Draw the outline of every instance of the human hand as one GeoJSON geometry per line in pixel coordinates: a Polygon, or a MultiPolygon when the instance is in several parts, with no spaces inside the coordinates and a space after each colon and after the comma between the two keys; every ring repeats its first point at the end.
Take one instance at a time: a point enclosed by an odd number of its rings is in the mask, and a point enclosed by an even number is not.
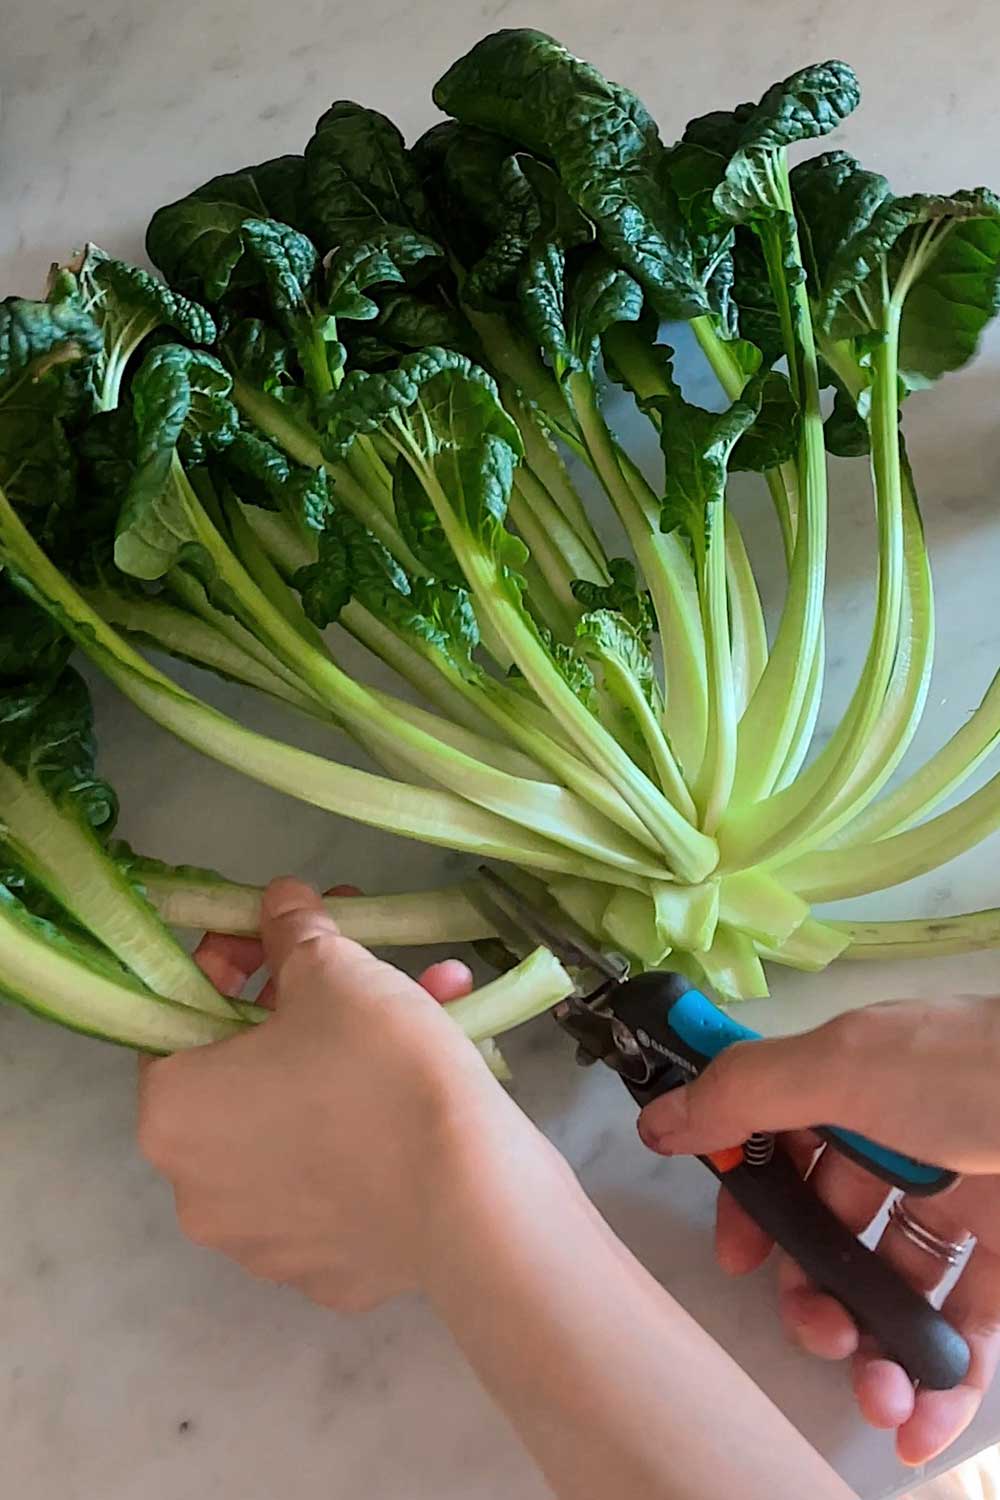
{"type": "MultiPolygon", "coordinates": [[[[802,1036],[736,1046],[723,1053],[697,1081],[654,1102],[639,1117],[643,1142],[663,1154],[703,1154],[743,1140],[754,1130],[782,1132],[781,1143],[805,1175],[821,1142],[807,1127],[821,1120],[860,1131],[876,1140],[965,1175],[951,1191],[933,1198],[903,1199],[907,1213],[936,1235],[957,1243],[974,1234],[976,1246],[942,1310],[969,1342],[972,1358],[966,1381],[952,1391],[915,1390],[903,1370],[870,1347],[840,1303],[811,1286],[799,1268],[785,1256],[779,1270],[781,1316],[788,1335],[804,1349],[825,1359],[851,1358],[854,1390],[863,1415],[875,1427],[896,1429],[897,1454],[905,1464],[921,1465],[948,1446],[973,1419],[1000,1359],[1000,1001],[954,1000],[936,1003],[890,1003],[850,1012],[802,1036]]],[[[817,1193],[851,1229],[860,1234],[876,1216],[888,1197],[886,1185],[831,1147],[822,1152],[809,1177],[817,1193]]],[[[720,1265],[734,1276],[754,1270],[767,1258],[773,1244],[723,1189],[718,1201],[716,1243],[720,1265]]],[[[916,1288],[930,1295],[948,1270],[941,1258],[914,1244],[896,1221],[890,1221],[877,1248],[916,1288]]]]}
{"type": "Polygon", "coordinates": [[[463,1208],[462,1194],[488,1174],[490,1150],[544,1149],[544,1144],[439,1005],[472,989],[467,966],[451,960],[425,971],[420,984],[340,935],[313,890],[294,880],[272,883],[262,905],[261,941],[208,935],[197,952],[201,966],[224,994],[237,995],[265,959],[273,979],[260,998],[277,1012],[266,1024],[234,1039],[144,1064],[140,1084],[139,1141],[144,1154],[173,1184],[180,1224],[194,1242],[222,1250],[259,1277],[295,1285],[316,1301],[345,1310],[359,1310],[423,1283],[436,1238],[463,1208]]]}

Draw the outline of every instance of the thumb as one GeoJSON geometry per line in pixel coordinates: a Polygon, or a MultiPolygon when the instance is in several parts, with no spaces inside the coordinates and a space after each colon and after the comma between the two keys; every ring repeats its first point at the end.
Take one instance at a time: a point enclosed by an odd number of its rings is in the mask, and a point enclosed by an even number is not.
{"type": "Polygon", "coordinates": [[[644,1143],[652,1149],[671,1154],[705,1154],[743,1143],[754,1131],[778,1132],[809,1127],[832,1120],[845,1125],[851,1124],[850,1090],[838,1064],[837,1048],[827,1026],[816,1031],[782,1039],[735,1044],[718,1056],[694,1082],[664,1095],[647,1106],[640,1115],[639,1131],[644,1143]]]}
{"type": "Polygon", "coordinates": [[[265,891],[261,904],[260,935],[268,967],[275,982],[280,985],[282,972],[294,954],[310,943],[319,946],[340,936],[338,927],[326,909],[318,892],[302,881],[289,877],[273,880],[265,891]]]}

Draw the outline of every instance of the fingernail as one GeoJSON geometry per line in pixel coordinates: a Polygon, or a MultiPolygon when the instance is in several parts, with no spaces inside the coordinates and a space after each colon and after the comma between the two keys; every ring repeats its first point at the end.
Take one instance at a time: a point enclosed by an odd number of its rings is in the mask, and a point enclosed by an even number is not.
{"type": "Polygon", "coordinates": [[[314,889],[294,876],[284,876],[272,880],[265,891],[262,903],[262,911],[272,919],[279,918],[293,911],[318,903],[318,897],[314,889]]]}
{"type": "Polygon", "coordinates": [[[669,1138],[663,1137],[653,1130],[641,1113],[637,1123],[638,1134],[643,1144],[652,1152],[665,1156],[673,1155],[668,1143],[669,1138]]]}
{"type": "Polygon", "coordinates": [[[678,1088],[662,1096],[651,1104],[642,1112],[641,1119],[652,1138],[668,1137],[682,1130],[687,1122],[689,1101],[686,1088],[678,1088]]]}

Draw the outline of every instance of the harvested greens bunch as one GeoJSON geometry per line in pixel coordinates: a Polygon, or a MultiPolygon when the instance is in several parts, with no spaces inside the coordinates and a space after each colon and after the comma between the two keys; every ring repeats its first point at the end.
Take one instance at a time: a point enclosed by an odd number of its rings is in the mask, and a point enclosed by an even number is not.
{"type": "MultiPolygon", "coordinates": [[[[91,248],[51,278],[44,300],[0,303],[0,567],[34,609],[8,610],[10,651],[25,658],[3,714],[1,856],[11,852],[0,921],[51,957],[100,971],[101,998],[81,988],[75,1010],[45,966],[0,975],[2,988],[73,1024],[144,1045],[176,1046],[181,1032],[247,1024],[200,981],[153,911],[175,924],[253,931],[258,893],[200,871],[172,871],[101,842],[111,796],[94,797],[86,701],[58,646],[60,630],[144,712],[191,745],[289,795],[386,830],[518,866],[516,878],[639,966],[669,963],[733,1000],[767,993],[762,959],[818,970],[837,957],[951,951],[1000,941],[997,912],[910,923],[852,924],[816,918],[811,906],[906,881],[959,854],[1000,825],[1000,776],[941,814],[934,811],[980,764],[1000,735],[998,686],[930,762],[880,797],[920,722],[932,666],[933,605],[929,564],[899,417],[909,393],[966,364],[999,303],[1000,202],[986,189],[896,198],[884,179],[836,149],[789,167],[787,148],[828,136],[859,102],[855,74],[839,61],[803,69],[751,103],[693,120],[671,146],[636,97],[534,30],[488,36],[438,82],[433,97],[447,117],[409,148],[385,116],[343,100],[324,113],[304,151],[217,177],[154,214],[146,247],[166,282],[91,248]],[[828,450],[870,464],[878,531],[874,624],[849,705],[819,754],[809,754],[823,689],[828,450]],[[151,643],[321,719],[365,748],[380,771],[362,771],[255,734],[182,688],[141,653],[151,643]],[[770,493],[785,550],[787,589],[772,640],[726,486],[732,471],[759,472],[770,493]],[[651,479],[620,445],[602,410],[602,370],[630,393],[659,439],[664,470],[651,479]],[[687,321],[729,404],[710,412],[684,398],[660,327],[687,321]],[[343,631],[399,675],[400,695],[370,687],[339,664],[343,631]],[[569,470],[602,492],[609,513],[596,528],[569,470]],[[66,790],[67,746],[80,764],[66,790]]],[[[484,920],[461,890],[371,899],[343,912],[347,929],[380,944],[490,937],[484,920]]],[[[471,1001],[478,1039],[503,1030],[565,993],[567,977],[541,955],[471,1001]]]]}

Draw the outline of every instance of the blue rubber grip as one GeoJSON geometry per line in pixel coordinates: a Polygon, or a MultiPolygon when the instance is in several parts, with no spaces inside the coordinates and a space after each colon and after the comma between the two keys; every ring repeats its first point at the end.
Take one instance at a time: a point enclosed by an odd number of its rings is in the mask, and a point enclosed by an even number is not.
{"type": "MultiPolygon", "coordinates": [[[[691,988],[675,1000],[669,1012],[668,1023],[682,1043],[709,1062],[733,1043],[761,1040],[761,1035],[732,1019],[697,989],[691,988]]],[[[925,1192],[946,1186],[953,1180],[951,1174],[938,1167],[923,1163],[874,1142],[859,1133],[834,1127],[820,1127],[824,1135],[834,1140],[849,1156],[872,1169],[879,1176],[902,1188],[925,1192]]]]}

